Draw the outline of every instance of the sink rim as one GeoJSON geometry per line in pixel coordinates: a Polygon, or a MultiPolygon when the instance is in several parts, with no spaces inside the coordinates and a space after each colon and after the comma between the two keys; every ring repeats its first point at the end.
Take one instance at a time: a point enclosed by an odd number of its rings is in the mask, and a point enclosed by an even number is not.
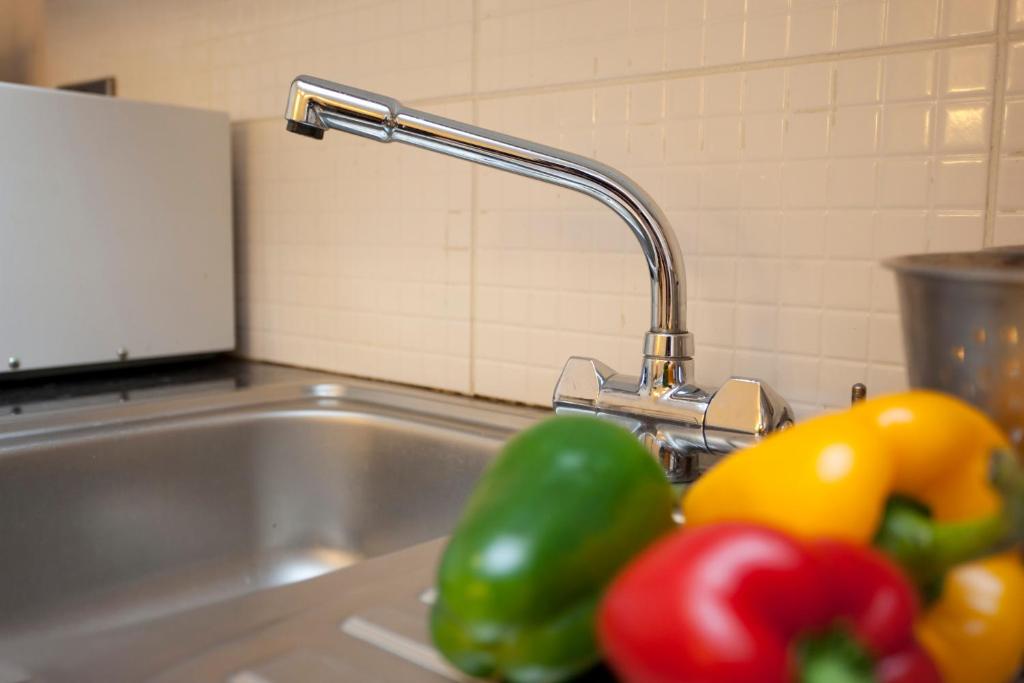
{"type": "Polygon", "coordinates": [[[204,414],[312,399],[328,402],[325,406],[338,407],[338,402],[364,405],[410,415],[418,414],[437,417],[453,424],[481,427],[488,431],[518,431],[553,413],[552,409],[504,402],[481,397],[467,396],[436,390],[339,375],[316,374],[292,368],[299,375],[312,374],[311,378],[294,379],[219,390],[197,388],[196,392],[179,391],[171,395],[146,397],[142,400],[113,404],[58,407],[48,411],[0,417],[0,457],[9,449],[24,446],[26,442],[42,443],[79,434],[85,431],[104,430],[124,425],[170,420],[204,414]]]}

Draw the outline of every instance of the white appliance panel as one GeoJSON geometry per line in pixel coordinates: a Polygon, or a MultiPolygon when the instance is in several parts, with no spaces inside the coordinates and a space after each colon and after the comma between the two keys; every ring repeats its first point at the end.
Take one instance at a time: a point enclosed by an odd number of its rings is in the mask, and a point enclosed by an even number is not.
{"type": "Polygon", "coordinates": [[[0,83],[0,373],[12,372],[7,359],[18,358],[18,372],[117,361],[121,348],[133,360],[197,354],[232,349],[235,343],[229,126],[226,114],[0,83]]]}

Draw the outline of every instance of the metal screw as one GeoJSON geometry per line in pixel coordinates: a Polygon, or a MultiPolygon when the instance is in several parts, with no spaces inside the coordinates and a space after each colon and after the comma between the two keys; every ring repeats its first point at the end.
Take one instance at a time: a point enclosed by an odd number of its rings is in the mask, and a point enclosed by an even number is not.
{"type": "Polygon", "coordinates": [[[851,405],[854,405],[866,399],[867,393],[867,388],[865,384],[861,383],[854,383],[851,388],[851,405]]]}
{"type": "Polygon", "coordinates": [[[15,370],[19,369],[21,364],[20,359],[14,356],[9,357],[7,362],[8,366],[11,370],[15,370]]]}
{"type": "Polygon", "coordinates": [[[128,351],[125,347],[121,347],[116,351],[118,360],[123,361],[127,360],[129,355],[128,351]]]}

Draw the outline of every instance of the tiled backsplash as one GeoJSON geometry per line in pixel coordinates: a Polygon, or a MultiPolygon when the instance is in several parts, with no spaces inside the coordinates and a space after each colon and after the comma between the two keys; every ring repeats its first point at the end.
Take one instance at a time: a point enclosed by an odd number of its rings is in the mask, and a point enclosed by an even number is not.
{"type": "Polygon", "coordinates": [[[803,415],[845,403],[856,380],[878,393],[905,385],[893,278],[878,265],[879,259],[900,253],[965,249],[1024,241],[1024,4],[1015,0],[581,0],[206,1],[66,0],[46,3],[45,53],[37,71],[45,84],[116,74],[123,96],[226,109],[234,122],[241,344],[254,357],[545,405],[567,355],[594,355],[622,371],[636,372],[648,307],[646,273],[633,237],[608,210],[583,196],[420,151],[332,134],[319,143],[286,134],[281,114],[290,78],[303,71],[393,95],[414,106],[586,154],[627,171],[652,193],[671,218],[686,257],[690,329],[695,334],[697,380],[715,385],[731,373],[768,379],[803,415]]]}

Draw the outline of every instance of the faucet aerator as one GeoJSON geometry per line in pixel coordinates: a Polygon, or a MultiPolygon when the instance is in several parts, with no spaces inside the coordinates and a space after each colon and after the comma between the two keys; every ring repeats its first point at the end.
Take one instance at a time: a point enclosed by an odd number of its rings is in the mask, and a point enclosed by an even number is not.
{"type": "Polygon", "coordinates": [[[288,120],[286,127],[288,131],[294,133],[318,140],[322,140],[324,136],[325,130],[316,126],[303,123],[296,121],[288,120]]]}

